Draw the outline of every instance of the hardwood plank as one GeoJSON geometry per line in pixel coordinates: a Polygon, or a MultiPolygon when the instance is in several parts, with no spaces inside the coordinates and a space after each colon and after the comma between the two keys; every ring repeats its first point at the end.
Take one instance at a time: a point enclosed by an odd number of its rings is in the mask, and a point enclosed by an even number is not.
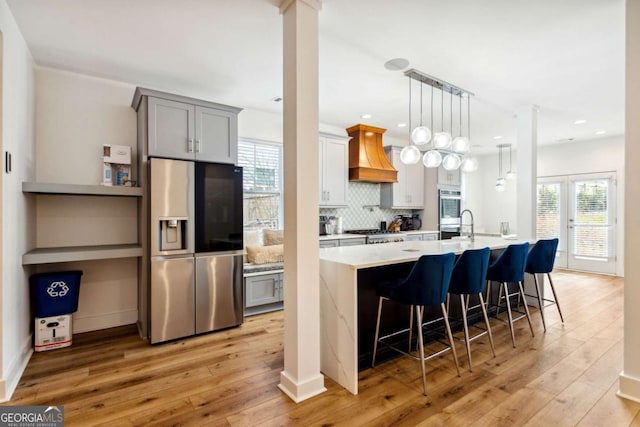
{"type": "Polygon", "coordinates": [[[624,426],[633,425],[632,422],[640,413],[640,403],[634,402],[621,398],[616,395],[618,388],[618,382],[616,379],[604,395],[589,411],[579,422],[577,426],[586,427],[596,427],[608,425],[611,426],[624,426]]]}
{"type": "Polygon", "coordinates": [[[491,318],[497,356],[493,359],[486,337],[472,343],[474,370],[468,373],[463,343],[457,342],[461,373],[458,378],[449,353],[427,361],[427,397],[423,396],[420,368],[416,361],[401,356],[359,373],[359,394],[355,397],[328,378],[325,382],[327,392],[296,405],[277,388],[283,364],[283,312],[252,316],[241,327],[153,346],[138,337],[135,325],[75,335],[73,345],[68,348],[34,354],[9,405],[47,404],[65,404],[65,425],[120,425],[124,426],[209,425],[249,426],[262,425],[363,425],[372,426],[413,425],[574,425],[640,425],[640,405],[620,399],[615,394],[622,359],[623,307],[623,280],[615,277],[562,271],[553,274],[566,322],[561,324],[555,307],[546,308],[548,331],[543,334],[539,313],[533,308],[532,317],[536,337],[531,338],[526,320],[515,323],[517,348],[512,348],[508,325],[491,318]]]}
{"type": "Polygon", "coordinates": [[[561,427],[566,426],[575,426],[594,405],[606,392],[580,381],[574,382],[556,396],[527,422],[524,426],[557,426],[561,427]]]}

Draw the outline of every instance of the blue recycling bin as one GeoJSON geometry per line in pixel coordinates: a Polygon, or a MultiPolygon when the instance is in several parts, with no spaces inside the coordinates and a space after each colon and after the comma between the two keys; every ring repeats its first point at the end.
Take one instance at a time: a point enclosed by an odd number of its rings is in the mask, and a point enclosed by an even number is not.
{"type": "Polygon", "coordinates": [[[83,272],[79,270],[34,274],[30,276],[30,291],[33,310],[35,317],[42,318],[69,314],[77,311],[78,305],[80,281],[83,272]]]}

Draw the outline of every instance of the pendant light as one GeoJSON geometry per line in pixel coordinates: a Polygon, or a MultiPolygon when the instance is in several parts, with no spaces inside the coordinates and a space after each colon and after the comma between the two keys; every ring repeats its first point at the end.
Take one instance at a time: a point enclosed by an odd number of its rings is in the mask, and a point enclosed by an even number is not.
{"type": "Polygon", "coordinates": [[[504,148],[505,144],[500,144],[496,146],[499,148],[499,171],[498,178],[495,185],[495,190],[498,192],[504,192],[506,189],[506,180],[503,178],[502,173],[502,149],[504,148]]]}
{"type": "Polygon", "coordinates": [[[436,149],[447,149],[451,144],[451,133],[444,131],[444,88],[441,88],[441,131],[435,134],[434,139],[434,145],[436,149]]]}
{"type": "Polygon", "coordinates": [[[423,107],[423,84],[421,81],[420,86],[420,125],[414,129],[411,134],[411,140],[417,145],[422,145],[426,144],[431,140],[432,134],[431,129],[427,127],[422,125],[423,113],[422,109],[423,107]]]}
{"type": "MultiPolygon", "coordinates": [[[[468,173],[474,172],[478,169],[479,161],[474,157],[466,154],[463,159],[461,164],[461,168],[463,172],[468,173]]],[[[466,144],[468,148],[467,153],[470,151],[471,142],[470,141],[471,136],[470,129],[470,98],[467,93],[467,133],[466,144]]]]}
{"type": "Polygon", "coordinates": [[[512,147],[510,143],[509,146],[509,169],[506,173],[506,179],[509,180],[514,180],[516,177],[516,173],[517,172],[513,171],[512,164],[512,147]]]}
{"type": "MultiPolygon", "coordinates": [[[[406,146],[401,150],[400,157],[401,162],[408,165],[416,164],[420,160],[421,154],[418,148],[410,142],[409,145],[406,146]]],[[[411,79],[409,79],[409,129],[411,129],[411,79]]],[[[410,138],[413,139],[413,132],[410,138]]]]}
{"type": "MultiPolygon", "coordinates": [[[[423,165],[428,168],[434,168],[439,167],[442,162],[442,156],[440,152],[436,150],[432,149],[424,153],[423,160],[423,165]]],[[[430,125],[433,129],[433,84],[431,87],[431,94],[430,117],[430,125]]],[[[435,146],[435,140],[434,143],[435,146]]]]}
{"type": "MultiPolygon", "coordinates": [[[[467,153],[470,149],[470,143],[469,138],[462,135],[462,92],[459,97],[459,135],[454,139],[452,144],[452,148],[454,152],[462,154],[467,153]]],[[[468,121],[469,116],[467,116],[468,121]]]]}

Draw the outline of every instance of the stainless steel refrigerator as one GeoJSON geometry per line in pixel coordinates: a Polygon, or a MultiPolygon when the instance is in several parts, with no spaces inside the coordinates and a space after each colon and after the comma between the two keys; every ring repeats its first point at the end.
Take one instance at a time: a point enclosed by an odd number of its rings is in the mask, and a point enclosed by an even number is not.
{"type": "Polygon", "coordinates": [[[150,162],[150,275],[150,314],[151,344],[240,325],[243,320],[243,295],[242,276],[243,258],[242,235],[242,168],[232,165],[152,158],[150,162]]]}

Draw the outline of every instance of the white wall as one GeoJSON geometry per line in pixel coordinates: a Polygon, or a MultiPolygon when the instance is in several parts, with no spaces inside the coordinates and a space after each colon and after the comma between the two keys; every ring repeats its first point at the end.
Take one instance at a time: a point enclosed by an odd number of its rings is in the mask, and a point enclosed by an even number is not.
{"type": "MultiPolygon", "coordinates": [[[[37,182],[48,182],[96,185],[102,182],[102,144],[128,145],[132,147],[133,158],[136,159],[136,112],[129,106],[136,86],[48,68],[36,68],[36,138],[37,182]]],[[[44,247],[137,243],[137,199],[133,198],[39,195],[37,199],[37,246],[44,247]]],[[[38,266],[38,272],[77,269],[83,270],[78,311],[73,315],[73,329],[76,333],[135,323],[137,319],[137,258],[120,259],[44,265],[38,266]]]]}
{"type": "Polygon", "coordinates": [[[33,232],[35,221],[33,199],[22,194],[21,187],[23,181],[34,180],[34,99],[35,95],[32,57],[7,5],[5,0],[0,0],[0,30],[3,36],[2,57],[3,74],[2,79],[2,150],[12,153],[13,172],[5,175],[3,164],[2,201],[3,217],[2,224],[3,232],[2,244],[3,248],[1,298],[2,321],[0,401],[8,399],[14,390],[31,353],[31,335],[30,309],[28,291],[28,277],[31,271],[22,266],[21,256],[35,245],[35,238],[33,232]]]}
{"type": "MultiPolygon", "coordinates": [[[[538,177],[615,171],[617,178],[617,216],[618,220],[617,233],[617,256],[616,275],[624,276],[624,235],[623,231],[624,217],[624,136],[615,136],[601,139],[553,145],[544,145],[538,148],[538,177]]],[[[477,232],[499,233],[500,221],[510,221],[511,231],[517,233],[516,210],[516,184],[508,182],[505,193],[497,193],[494,188],[498,173],[498,155],[496,153],[486,156],[481,156],[478,170],[473,174],[466,175],[465,184],[466,207],[470,208],[474,213],[477,232]]],[[[503,171],[508,168],[508,153],[505,158],[503,151],[503,171]]],[[[513,151],[513,163],[515,169],[517,151],[513,151]]]]}
{"type": "MultiPolygon", "coordinates": [[[[136,155],[136,112],[130,107],[135,85],[48,68],[37,67],[35,73],[37,91],[36,108],[36,151],[37,169],[35,181],[41,182],[70,183],[93,185],[101,182],[103,144],[129,145],[136,155]]],[[[137,242],[137,219],[136,200],[132,198],[49,196],[32,196],[37,202],[37,247],[130,243],[137,242]]],[[[137,267],[133,259],[122,259],[37,266],[38,272],[66,269],[83,269],[78,311],[74,315],[73,325],[75,333],[134,323],[137,319],[137,267]]],[[[243,138],[282,142],[282,115],[261,111],[244,109],[239,116],[239,135],[243,138]]],[[[320,131],[346,136],[346,130],[321,124],[320,131]]],[[[317,147],[317,141],[312,141],[313,146],[317,147]]]]}

